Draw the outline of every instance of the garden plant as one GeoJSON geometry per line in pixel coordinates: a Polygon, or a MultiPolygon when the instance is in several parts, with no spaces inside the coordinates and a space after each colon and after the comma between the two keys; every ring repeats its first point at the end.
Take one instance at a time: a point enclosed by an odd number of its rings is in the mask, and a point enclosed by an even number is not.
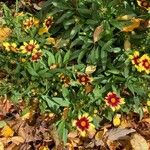
{"type": "Polygon", "coordinates": [[[140,150],[148,150],[149,145],[146,139],[150,140],[150,121],[149,117],[150,105],[150,0],[36,0],[23,0],[9,1],[0,2],[0,108],[0,147],[3,149],[25,150],[29,149],[33,150],[66,149],[70,150],[79,149],[89,149],[93,150],[104,149],[133,149],[138,150],[134,143],[139,138],[145,145],[140,150]],[[129,134],[131,138],[122,144],[119,139],[129,134]],[[146,123],[147,132],[142,132],[143,128],[139,125],[146,123]],[[127,141],[130,143],[130,147],[126,146],[127,141]],[[28,133],[32,134],[29,137],[28,133]]]}

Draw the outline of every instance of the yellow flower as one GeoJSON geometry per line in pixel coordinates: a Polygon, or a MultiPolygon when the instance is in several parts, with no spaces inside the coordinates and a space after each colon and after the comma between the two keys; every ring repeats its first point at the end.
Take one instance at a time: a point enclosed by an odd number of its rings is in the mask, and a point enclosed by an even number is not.
{"type": "Polygon", "coordinates": [[[32,40],[31,39],[29,43],[24,42],[24,45],[21,46],[20,49],[22,53],[25,53],[29,55],[36,52],[38,50],[39,46],[36,41],[32,40]]]}
{"type": "Polygon", "coordinates": [[[141,71],[145,71],[148,75],[150,72],[150,57],[146,54],[145,54],[140,58],[139,69],[137,70],[141,71]]]}
{"type": "Polygon", "coordinates": [[[88,134],[92,132],[95,132],[95,126],[91,123],[93,120],[94,119],[90,116],[88,115],[90,114],[86,113],[82,115],[77,116],[79,117],[77,118],[79,119],[73,120],[72,125],[75,126],[80,133],[81,136],[84,137],[88,134]]]}
{"type": "Polygon", "coordinates": [[[31,17],[23,21],[23,28],[26,30],[34,26],[37,27],[38,27],[39,23],[39,20],[33,17],[31,17]]]}
{"type": "Polygon", "coordinates": [[[14,132],[7,124],[6,126],[3,126],[5,127],[1,130],[1,134],[5,137],[9,137],[13,136],[14,132]]]}
{"type": "Polygon", "coordinates": [[[4,48],[8,51],[17,52],[18,51],[17,44],[15,43],[3,42],[3,44],[4,48]]]}
{"type": "Polygon", "coordinates": [[[120,114],[116,114],[113,119],[113,125],[115,126],[119,126],[121,122],[120,117],[121,119],[121,115],[120,114]]]}
{"type": "Polygon", "coordinates": [[[149,0],[137,0],[137,2],[139,6],[144,8],[148,10],[150,10],[150,4],[149,0]]]}
{"type": "Polygon", "coordinates": [[[134,64],[137,69],[139,68],[139,60],[140,56],[139,58],[139,52],[138,51],[134,51],[133,55],[129,55],[130,60],[131,59],[133,66],[134,64]]]}
{"type": "Polygon", "coordinates": [[[147,101],[147,106],[150,106],[150,100],[147,101]]]}

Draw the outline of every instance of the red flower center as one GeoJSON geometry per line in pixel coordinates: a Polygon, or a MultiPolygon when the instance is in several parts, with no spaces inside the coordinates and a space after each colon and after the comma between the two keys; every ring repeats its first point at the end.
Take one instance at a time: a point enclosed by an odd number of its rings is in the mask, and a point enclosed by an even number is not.
{"type": "Polygon", "coordinates": [[[26,50],[30,52],[34,50],[33,49],[36,47],[32,44],[28,44],[26,47],[26,50]]]}
{"type": "Polygon", "coordinates": [[[114,93],[110,94],[109,94],[105,99],[109,105],[113,107],[117,106],[120,102],[120,97],[119,97],[114,93]]]}
{"type": "Polygon", "coordinates": [[[78,78],[79,82],[83,84],[83,83],[86,84],[90,82],[90,80],[88,76],[89,75],[78,75],[78,78]]]}
{"type": "Polygon", "coordinates": [[[150,65],[147,59],[145,59],[142,61],[142,65],[143,65],[145,69],[149,69],[150,67],[150,65]]]}
{"type": "Polygon", "coordinates": [[[40,59],[41,55],[42,55],[41,52],[38,52],[32,56],[32,61],[36,61],[36,60],[40,59]]]}
{"type": "Polygon", "coordinates": [[[47,27],[47,28],[51,27],[52,23],[52,19],[50,18],[46,20],[45,24],[47,27]]]}
{"type": "Polygon", "coordinates": [[[136,66],[137,65],[139,64],[139,56],[134,56],[133,60],[136,66]]]}
{"type": "Polygon", "coordinates": [[[89,128],[89,121],[86,117],[82,117],[82,118],[77,120],[76,125],[77,127],[83,131],[89,128]]]}
{"type": "Polygon", "coordinates": [[[148,8],[149,7],[149,3],[147,1],[143,1],[142,3],[141,1],[141,6],[148,8]]]}

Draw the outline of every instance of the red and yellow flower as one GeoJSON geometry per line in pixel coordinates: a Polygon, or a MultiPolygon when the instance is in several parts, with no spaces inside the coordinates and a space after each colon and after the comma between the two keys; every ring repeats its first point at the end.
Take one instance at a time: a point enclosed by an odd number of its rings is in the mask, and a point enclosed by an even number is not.
{"type": "Polygon", "coordinates": [[[111,106],[111,108],[113,111],[118,110],[120,109],[120,105],[124,104],[125,102],[124,103],[124,98],[122,98],[119,96],[114,92],[109,92],[105,98],[106,106],[107,104],[110,108],[111,106]]]}
{"type": "Polygon", "coordinates": [[[15,43],[3,42],[3,44],[4,48],[8,51],[17,52],[18,51],[17,44],[15,43]]]}
{"type": "Polygon", "coordinates": [[[139,6],[144,8],[148,10],[150,10],[150,2],[147,0],[137,0],[137,2],[139,6]]]}
{"type": "Polygon", "coordinates": [[[54,17],[50,16],[48,17],[44,20],[43,27],[40,28],[38,33],[39,35],[43,35],[43,34],[48,32],[48,31],[51,27],[53,23],[53,18],[54,17]]]}
{"type": "Polygon", "coordinates": [[[54,17],[51,16],[47,17],[44,21],[43,26],[47,28],[48,29],[52,26],[53,22],[53,18],[54,17]]]}
{"type": "Polygon", "coordinates": [[[133,66],[134,64],[137,69],[139,68],[140,59],[139,61],[140,56],[138,55],[140,55],[138,51],[134,51],[133,55],[129,55],[130,60],[131,59],[133,66]]]}
{"type": "Polygon", "coordinates": [[[31,55],[33,53],[37,52],[37,50],[39,47],[39,46],[36,41],[32,40],[30,40],[29,43],[25,42],[24,41],[24,45],[21,46],[20,49],[22,53],[27,53],[25,54],[31,55]]]}
{"type": "Polygon", "coordinates": [[[37,51],[33,53],[32,52],[31,61],[37,61],[41,59],[42,53],[41,51],[37,51]]]}
{"type": "Polygon", "coordinates": [[[23,28],[26,30],[34,26],[37,27],[39,24],[39,20],[33,17],[31,17],[23,21],[23,28]]]}
{"type": "Polygon", "coordinates": [[[78,73],[77,76],[77,78],[80,84],[81,83],[83,85],[89,84],[93,81],[92,80],[89,75],[85,74],[82,74],[78,73]]]}
{"type": "Polygon", "coordinates": [[[150,72],[150,57],[146,54],[144,54],[140,59],[139,67],[139,71],[145,71],[148,75],[150,72]]]}
{"type": "Polygon", "coordinates": [[[91,132],[95,132],[95,126],[91,123],[93,120],[94,119],[90,116],[88,115],[90,114],[86,113],[82,115],[77,116],[79,117],[77,118],[79,119],[73,120],[72,125],[77,128],[77,129],[80,133],[80,135],[84,137],[91,132]]]}

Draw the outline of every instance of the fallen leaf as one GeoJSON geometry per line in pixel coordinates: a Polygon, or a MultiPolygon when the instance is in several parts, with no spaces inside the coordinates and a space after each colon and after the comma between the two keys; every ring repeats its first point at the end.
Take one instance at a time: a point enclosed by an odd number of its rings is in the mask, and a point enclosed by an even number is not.
{"type": "Polygon", "coordinates": [[[86,67],[85,72],[85,73],[89,75],[96,71],[96,66],[92,65],[90,65],[86,67]]]}
{"type": "Polygon", "coordinates": [[[13,136],[14,132],[7,124],[6,127],[5,125],[1,131],[1,135],[5,137],[9,137],[13,136]]]}
{"type": "Polygon", "coordinates": [[[135,29],[139,28],[140,24],[143,19],[137,18],[136,20],[135,18],[131,20],[132,24],[131,22],[131,25],[130,25],[123,27],[122,31],[125,32],[131,32],[135,29]]]}
{"type": "Polygon", "coordinates": [[[106,132],[105,137],[107,139],[111,141],[114,141],[126,136],[127,135],[136,131],[133,129],[119,128],[113,128],[115,129],[111,129],[106,132]]]}
{"type": "Polygon", "coordinates": [[[140,134],[134,133],[131,137],[130,144],[131,142],[132,148],[134,150],[149,150],[149,146],[147,142],[140,134]]]}
{"type": "Polygon", "coordinates": [[[115,127],[120,125],[121,121],[121,119],[120,121],[121,115],[120,114],[116,114],[113,119],[113,124],[115,127]]]}
{"type": "Polygon", "coordinates": [[[0,27],[0,43],[1,43],[7,39],[10,35],[12,31],[11,30],[10,28],[6,27],[0,27]]]}
{"type": "Polygon", "coordinates": [[[19,145],[19,144],[24,142],[26,140],[24,139],[20,136],[15,136],[11,138],[10,141],[17,145],[19,145]]]}
{"type": "Polygon", "coordinates": [[[2,142],[0,140],[0,150],[4,150],[4,146],[2,142]]]}
{"type": "Polygon", "coordinates": [[[104,135],[104,130],[100,130],[102,131],[98,131],[95,136],[95,142],[96,146],[104,145],[103,139],[104,135]]]}
{"type": "Polygon", "coordinates": [[[40,146],[38,150],[48,150],[50,149],[46,146],[40,146]]]}
{"type": "Polygon", "coordinates": [[[104,30],[102,25],[97,27],[96,28],[94,31],[93,38],[94,44],[96,42],[101,38],[100,35],[104,30]]]}

